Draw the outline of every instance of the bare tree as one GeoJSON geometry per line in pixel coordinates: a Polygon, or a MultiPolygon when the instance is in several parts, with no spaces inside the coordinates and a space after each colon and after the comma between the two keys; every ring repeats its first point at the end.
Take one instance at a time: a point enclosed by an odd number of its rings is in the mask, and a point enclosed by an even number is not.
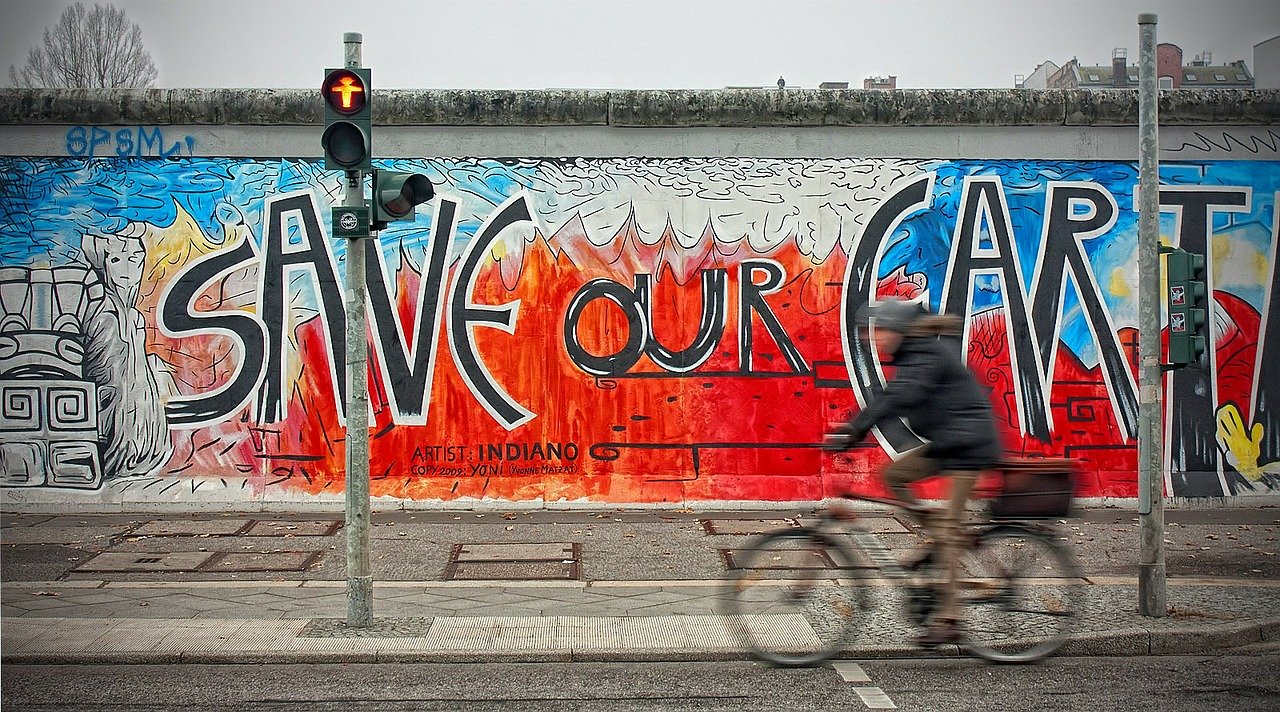
{"type": "Polygon", "coordinates": [[[132,88],[153,86],[158,74],[150,54],[144,46],[140,28],[136,23],[129,22],[123,10],[110,5],[96,5],[88,11],[81,2],[63,11],[56,26],[45,29],[41,45],[32,48],[25,64],[20,68],[10,65],[9,76],[14,85],[20,87],[67,88],[132,88]]]}

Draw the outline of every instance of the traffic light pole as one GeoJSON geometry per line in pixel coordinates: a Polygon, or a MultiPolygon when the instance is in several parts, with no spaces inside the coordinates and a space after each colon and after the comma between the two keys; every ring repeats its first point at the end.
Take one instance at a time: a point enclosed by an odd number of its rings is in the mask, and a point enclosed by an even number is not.
{"type": "MultiPolygon", "coordinates": [[[[370,239],[368,234],[347,239],[345,261],[346,358],[345,363],[346,396],[345,481],[345,523],[347,543],[347,626],[368,627],[372,621],[373,587],[369,553],[370,496],[367,365],[368,353],[366,334],[366,300],[367,292],[364,239],[370,239]]],[[[362,207],[366,205],[363,190],[363,171],[349,169],[345,174],[345,189],[343,207],[362,207]]],[[[362,34],[344,33],[344,67],[357,68],[361,66],[362,34]]]]}
{"type": "Polygon", "coordinates": [[[1166,575],[1164,551],[1163,468],[1161,322],[1161,299],[1159,239],[1158,106],[1156,54],[1157,14],[1145,13],[1138,15],[1139,35],[1139,199],[1138,263],[1139,295],[1139,426],[1138,479],[1141,544],[1138,585],[1139,611],[1143,616],[1162,617],[1166,615],[1166,575]]]}

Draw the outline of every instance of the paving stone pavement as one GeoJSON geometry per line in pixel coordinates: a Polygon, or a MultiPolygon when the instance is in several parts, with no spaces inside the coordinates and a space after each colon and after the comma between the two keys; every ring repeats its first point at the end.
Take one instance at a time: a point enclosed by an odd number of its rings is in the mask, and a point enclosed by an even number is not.
{"type": "MultiPolygon", "coordinates": [[[[364,628],[346,627],[346,583],[341,577],[342,533],[323,517],[228,515],[5,516],[0,529],[0,627],[3,662],[627,660],[737,659],[747,656],[718,610],[725,549],[740,548],[750,537],[724,532],[757,530],[750,520],[799,520],[810,513],[690,513],[613,511],[605,513],[399,514],[374,520],[397,556],[409,557],[375,579],[374,624],[364,628]],[[155,554],[230,550],[251,545],[256,552],[295,550],[322,552],[315,564],[301,572],[85,572],[76,567],[100,553],[155,554]],[[577,544],[582,553],[578,580],[443,581],[450,553],[460,544],[505,544],[537,556],[566,550],[534,544],[577,544]],[[275,532],[246,545],[245,531],[275,532]]],[[[1101,511],[1058,525],[1063,538],[1078,552],[1088,581],[1085,612],[1064,654],[1121,655],[1191,652],[1280,641],[1280,578],[1273,567],[1280,511],[1172,513],[1169,531],[1169,617],[1138,616],[1131,518],[1127,512],[1101,511]]],[[[873,586],[872,606],[845,655],[854,658],[961,654],[953,645],[926,653],[907,643],[914,632],[897,589],[873,586]]],[[[883,542],[899,551],[922,545],[912,526],[883,517],[868,522],[883,542]]],[[[472,547],[497,556],[502,548],[472,547]]]]}

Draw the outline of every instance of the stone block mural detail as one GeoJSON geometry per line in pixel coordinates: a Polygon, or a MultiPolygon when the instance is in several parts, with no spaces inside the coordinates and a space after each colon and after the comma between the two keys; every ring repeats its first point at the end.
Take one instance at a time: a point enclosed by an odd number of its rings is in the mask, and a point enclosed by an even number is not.
{"type": "MultiPolygon", "coordinates": [[[[1068,456],[1083,464],[1082,496],[1136,496],[1136,165],[1124,162],[621,158],[520,160],[444,159],[387,161],[381,167],[426,173],[439,197],[364,246],[368,266],[373,495],[413,500],[603,501],[808,500],[879,487],[874,468],[921,442],[902,424],[886,426],[848,455],[830,456],[817,448],[822,433],[882,385],[885,368],[850,328],[850,316],[869,301],[895,294],[965,317],[965,357],[989,390],[1008,447],[1014,454],[1068,456]]],[[[263,499],[337,495],[343,488],[345,319],[341,293],[346,243],[330,239],[328,207],[342,194],[337,175],[306,161],[179,158],[0,159],[0,485],[39,500],[134,483],[199,499],[220,488],[241,488],[263,499]]],[[[1280,365],[1276,209],[1280,162],[1190,161],[1162,165],[1162,240],[1208,256],[1211,348],[1202,362],[1168,376],[1165,397],[1168,493],[1181,496],[1244,496],[1280,490],[1280,380],[1266,375],[1280,365]]]]}

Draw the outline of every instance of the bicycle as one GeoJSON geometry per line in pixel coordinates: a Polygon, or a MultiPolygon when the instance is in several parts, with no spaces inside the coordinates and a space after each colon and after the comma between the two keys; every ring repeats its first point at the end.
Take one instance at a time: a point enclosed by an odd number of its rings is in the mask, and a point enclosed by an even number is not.
{"type": "MultiPolygon", "coordinates": [[[[906,565],[861,522],[861,512],[835,507],[818,511],[816,523],[768,532],[734,555],[720,601],[731,628],[756,657],[779,666],[810,666],[839,655],[875,601],[873,591],[901,589],[907,620],[923,628],[938,605],[937,588],[945,573],[935,564],[932,547],[924,558],[906,565]]],[[[1065,460],[1006,461],[997,468],[1002,483],[983,522],[966,528],[970,536],[961,554],[957,584],[959,604],[964,615],[960,645],[974,655],[995,663],[1037,662],[1060,649],[1082,609],[1085,584],[1071,553],[1061,545],[1047,519],[1070,514],[1072,462],[1065,460]]],[[[905,511],[919,521],[931,510],[896,500],[847,493],[842,499],[877,503],[905,511]]]]}

